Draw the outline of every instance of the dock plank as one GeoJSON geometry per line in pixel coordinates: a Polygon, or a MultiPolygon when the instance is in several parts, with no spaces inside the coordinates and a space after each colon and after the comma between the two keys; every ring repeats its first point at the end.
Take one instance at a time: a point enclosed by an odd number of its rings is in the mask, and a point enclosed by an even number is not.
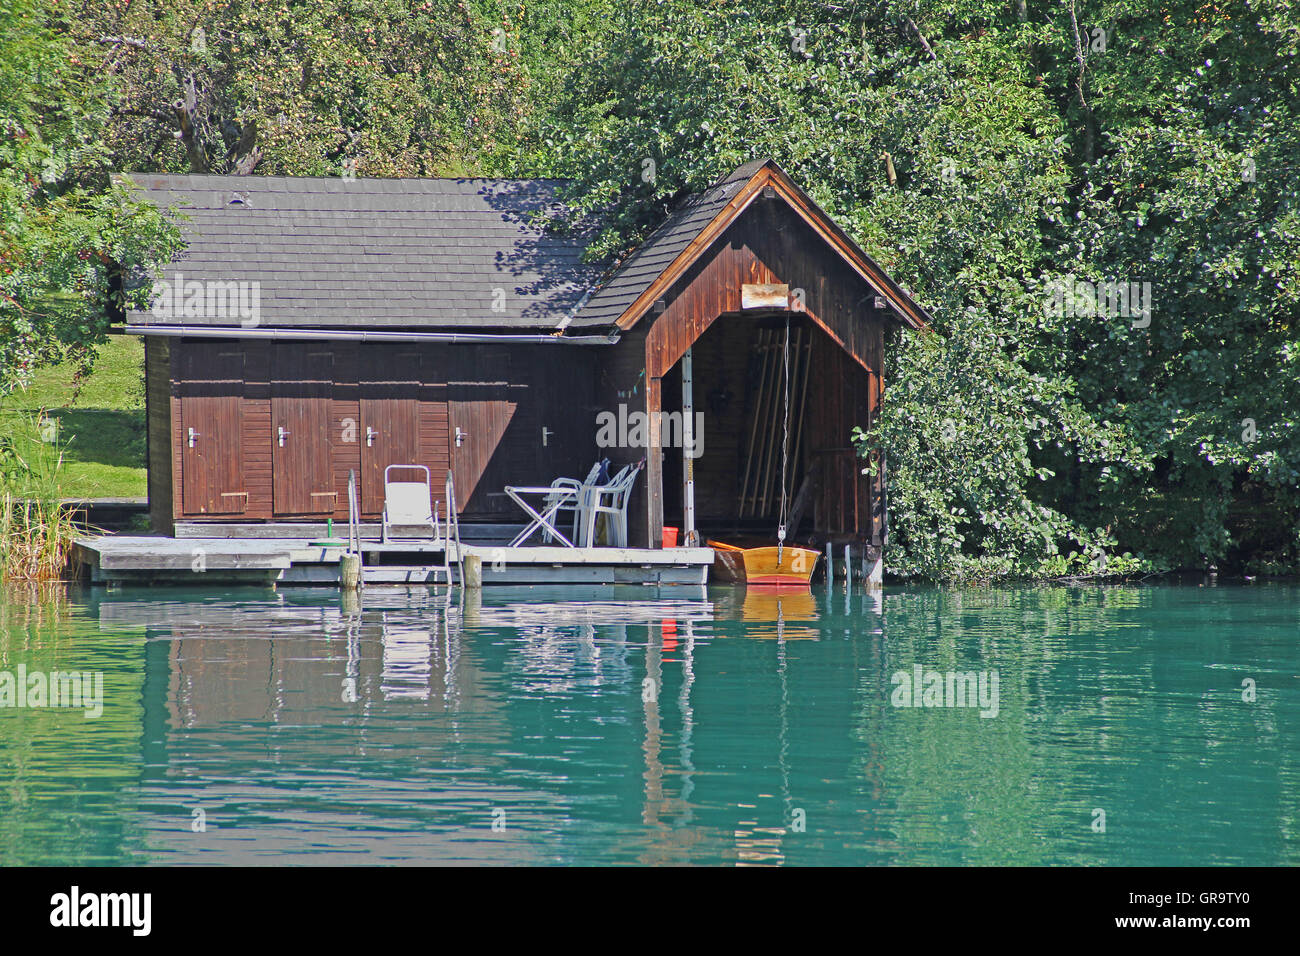
{"type": "MultiPolygon", "coordinates": [[[[309,538],[267,537],[176,537],[108,534],[81,537],[74,543],[77,560],[90,569],[92,581],[135,580],[155,572],[163,579],[202,583],[204,572],[266,572],[269,580],[287,584],[338,584],[338,564],[344,548],[313,546],[309,538]]],[[[624,548],[511,547],[461,544],[460,553],[482,558],[484,584],[705,584],[714,554],[711,548],[642,549],[624,548]]],[[[455,575],[456,546],[447,555],[441,540],[391,542],[363,541],[364,582],[376,584],[439,584],[445,579],[444,562],[451,558],[455,575]]]]}

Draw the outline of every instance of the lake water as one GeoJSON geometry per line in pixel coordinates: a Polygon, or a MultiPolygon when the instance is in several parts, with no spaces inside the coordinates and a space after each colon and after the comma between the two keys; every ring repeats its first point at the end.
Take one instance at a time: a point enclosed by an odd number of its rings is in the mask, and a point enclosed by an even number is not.
{"type": "Polygon", "coordinates": [[[780,598],[729,588],[489,588],[463,605],[426,589],[371,588],[351,607],[333,590],[85,590],[0,598],[0,705],[5,678],[61,671],[103,674],[103,714],[46,706],[0,706],[0,864],[368,863],[619,864],[1300,864],[1300,588],[1280,585],[1053,587],[988,590],[890,589],[878,596],[836,589],[780,598]]]}

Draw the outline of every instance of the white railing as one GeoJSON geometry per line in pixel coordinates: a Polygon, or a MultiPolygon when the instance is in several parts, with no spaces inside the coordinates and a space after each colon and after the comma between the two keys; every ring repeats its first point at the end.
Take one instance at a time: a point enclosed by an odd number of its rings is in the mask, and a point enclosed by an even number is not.
{"type": "Polygon", "coordinates": [[[448,510],[447,527],[447,540],[445,541],[444,552],[449,588],[451,583],[450,570],[450,550],[451,542],[454,536],[458,570],[458,580],[463,590],[464,584],[464,571],[462,551],[459,533],[459,525],[456,502],[453,473],[449,470],[447,474],[446,485],[446,493],[448,510]]]}
{"type": "Polygon", "coordinates": [[[350,552],[360,555],[359,538],[359,504],[355,470],[349,470],[348,498],[348,505],[349,509],[348,516],[348,547],[350,552]]]}

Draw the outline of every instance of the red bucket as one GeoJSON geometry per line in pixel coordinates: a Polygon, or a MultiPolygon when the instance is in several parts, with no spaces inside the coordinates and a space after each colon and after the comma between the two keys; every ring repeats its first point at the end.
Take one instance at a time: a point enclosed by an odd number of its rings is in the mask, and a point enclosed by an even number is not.
{"type": "Polygon", "coordinates": [[[679,529],[676,527],[664,526],[662,530],[663,532],[662,537],[663,541],[662,546],[665,548],[674,548],[678,546],[678,535],[679,529]]]}

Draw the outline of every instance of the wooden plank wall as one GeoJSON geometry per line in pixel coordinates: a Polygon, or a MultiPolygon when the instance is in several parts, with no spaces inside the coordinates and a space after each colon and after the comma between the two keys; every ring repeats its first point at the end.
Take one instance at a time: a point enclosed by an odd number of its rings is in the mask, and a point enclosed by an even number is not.
{"type": "MultiPolygon", "coordinates": [[[[417,409],[419,462],[430,467],[434,499],[445,500],[445,476],[453,464],[448,406],[452,383],[470,383],[475,394],[499,393],[515,410],[492,452],[479,486],[469,501],[459,501],[462,514],[521,522],[525,515],[501,492],[504,484],[547,484],[560,475],[584,476],[595,458],[595,349],[565,346],[447,346],[401,343],[401,352],[419,352],[420,383],[409,387],[417,409]]],[[[245,380],[241,387],[242,459],[239,466],[248,496],[244,512],[219,517],[184,514],[181,484],[183,434],[180,401],[184,390],[178,357],[185,349],[196,356],[196,367],[202,369],[204,350],[232,349],[232,342],[176,340],[167,358],[153,340],[149,382],[156,412],[152,426],[158,433],[151,456],[150,481],[161,489],[157,497],[166,519],[255,521],[321,519],[326,516],[275,515],[272,510],[272,446],[275,428],[271,408],[272,344],[246,341],[237,345],[245,354],[245,380]]],[[[365,425],[361,417],[363,361],[384,368],[384,350],[399,346],[335,342],[311,344],[312,349],[333,350],[335,377],[330,396],[330,461],[335,500],[333,519],[346,522],[349,470],[359,473],[365,425]]]]}
{"type": "Polygon", "coordinates": [[[173,519],[172,414],[170,392],[171,370],[170,342],[166,339],[149,337],[145,339],[146,398],[147,489],[151,530],[158,534],[171,535],[174,528],[173,519]]]}
{"type": "MultiPolygon", "coordinates": [[[[347,495],[350,470],[360,476],[360,444],[364,439],[360,410],[361,349],[357,344],[342,342],[331,343],[334,356],[335,379],[330,400],[332,439],[330,452],[333,487],[339,494],[335,501],[334,520],[346,521],[348,516],[348,500],[347,495]]],[[[445,472],[445,467],[433,470],[434,497],[439,498],[439,482],[445,472]]]]}
{"type": "Polygon", "coordinates": [[[740,314],[742,284],[784,283],[804,291],[804,312],[863,367],[878,372],[882,369],[881,336],[884,314],[875,309],[875,293],[805,224],[779,202],[758,201],[711,247],[665,296],[666,310],[656,317],[650,315],[641,323],[652,322],[646,346],[647,373],[653,377],[662,376],[716,319],[725,314],[740,314]]]}
{"type": "MultiPolygon", "coordinates": [[[[651,409],[652,382],[648,379],[645,361],[646,322],[623,334],[617,346],[600,349],[596,357],[595,388],[591,413],[587,420],[594,432],[597,413],[604,411],[617,415],[620,404],[626,405],[629,412],[638,410],[647,414],[651,409]]],[[[652,456],[647,456],[647,468],[638,479],[632,490],[628,508],[628,541],[630,547],[656,547],[660,544],[662,521],[653,525],[649,516],[658,509],[661,514],[662,502],[656,504],[648,490],[654,482],[652,471],[656,466],[652,456]]],[[[596,457],[609,457],[614,470],[639,460],[647,452],[643,448],[593,448],[596,457]]],[[[653,487],[662,488],[661,482],[653,487]]]]}
{"type": "Polygon", "coordinates": [[[271,404],[271,359],[273,346],[269,343],[258,343],[245,349],[245,375],[242,428],[244,490],[248,493],[246,509],[236,520],[264,520],[272,517],[272,472],[271,447],[273,440],[273,428],[271,404]]]}

